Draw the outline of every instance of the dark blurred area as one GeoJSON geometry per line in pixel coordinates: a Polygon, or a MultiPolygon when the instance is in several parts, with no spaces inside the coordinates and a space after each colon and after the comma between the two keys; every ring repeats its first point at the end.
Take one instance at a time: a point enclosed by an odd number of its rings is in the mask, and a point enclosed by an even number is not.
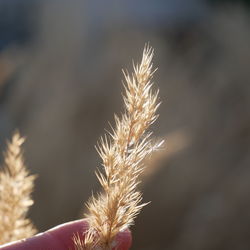
{"type": "Polygon", "coordinates": [[[207,1],[213,4],[217,4],[218,5],[231,3],[236,4],[245,4],[249,5],[250,1],[248,0],[209,0],[207,1]]]}
{"type": "Polygon", "coordinates": [[[134,240],[132,249],[155,250],[192,250],[250,250],[250,110],[250,70],[250,32],[249,1],[161,0],[156,1],[142,0],[135,1],[109,0],[70,0],[0,0],[0,128],[1,150],[16,127],[27,137],[25,148],[26,161],[32,173],[38,174],[34,196],[35,204],[31,211],[31,218],[41,231],[58,224],[81,217],[84,205],[91,193],[100,189],[94,171],[101,162],[93,146],[108,127],[108,121],[113,122],[113,112],[119,113],[122,108],[121,91],[122,68],[131,69],[132,59],[138,61],[145,43],[149,42],[155,49],[154,64],[159,68],[154,79],[160,90],[161,101],[160,116],[154,128],[156,136],[166,140],[165,148],[148,160],[148,168],[141,187],[146,201],[152,201],[140,214],[132,228],[134,240]]]}

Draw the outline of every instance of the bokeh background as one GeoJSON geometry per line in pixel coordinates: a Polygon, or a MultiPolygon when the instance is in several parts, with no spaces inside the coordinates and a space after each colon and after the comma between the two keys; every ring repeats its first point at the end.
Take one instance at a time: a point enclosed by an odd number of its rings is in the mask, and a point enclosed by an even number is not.
{"type": "Polygon", "coordinates": [[[40,231],[64,222],[82,217],[84,203],[99,187],[94,171],[101,163],[94,147],[99,137],[109,128],[108,121],[112,123],[114,112],[119,113],[122,108],[121,93],[122,68],[131,69],[131,60],[139,60],[145,43],[149,42],[155,49],[154,64],[159,68],[155,76],[156,85],[160,88],[161,106],[159,111],[160,117],[154,127],[156,137],[166,139],[165,147],[147,161],[148,167],[141,186],[145,201],[152,201],[140,214],[132,228],[134,240],[132,249],[143,250],[236,250],[250,250],[250,59],[250,24],[249,1],[189,0],[41,0],[0,0],[0,142],[2,152],[6,141],[17,127],[27,138],[25,145],[25,159],[32,173],[38,174],[34,196],[35,204],[31,210],[30,216],[40,231]]]}

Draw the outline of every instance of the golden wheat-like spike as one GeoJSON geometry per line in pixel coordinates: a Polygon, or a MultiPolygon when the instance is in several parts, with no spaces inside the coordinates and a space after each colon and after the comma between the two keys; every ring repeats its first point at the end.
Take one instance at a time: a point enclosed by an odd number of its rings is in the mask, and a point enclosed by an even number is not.
{"type": "Polygon", "coordinates": [[[134,71],[131,75],[127,71],[123,71],[125,80],[124,86],[125,92],[123,97],[125,106],[125,111],[121,117],[115,116],[115,126],[110,133],[101,139],[98,145],[97,150],[103,162],[104,171],[98,171],[97,176],[103,188],[103,193],[96,198],[92,197],[87,205],[89,212],[87,216],[90,228],[85,238],[83,249],[95,249],[97,245],[99,249],[112,249],[112,243],[118,232],[123,230],[133,224],[135,218],[145,204],[141,204],[142,194],[137,190],[138,178],[144,167],[142,162],[145,157],[158,147],[152,143],[150,136],[152,134],[146,131],[148,128],[157,118],[156,112],[159,105],[158,100],[158,91],[152,92],[152,77],[154,72],[152,64],[153,53],[153,49],[148,46],[145,46],[140,64],[134,66],[134,71]]]}
{"type": "Polygon", "coordinates": [[[23,139],[17,131],[13,136],[11,142],[7,142],[7,149],[4,155],[4,169],[0,173],[0,244],[2,244],[13,241],[29,237],[35,234],[36,230],[30,220],[26,218],[29,207],[34,203],[30,196],[34,186],[35,175],[30,175],[25,166],[21,147],[24,141],[24,137],[23,139]]]}

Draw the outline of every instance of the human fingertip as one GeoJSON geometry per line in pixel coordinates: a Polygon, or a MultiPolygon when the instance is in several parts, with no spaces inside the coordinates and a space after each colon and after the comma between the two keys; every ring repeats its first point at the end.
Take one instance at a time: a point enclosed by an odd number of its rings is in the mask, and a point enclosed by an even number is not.
{"type": "Polygon", "coordinates": [[[114,248],[113,246],[112,250],[129,250],[132,244],[132,235],[130,230],[128,229],[125,230],[120,232],[119,232],[115,238],[114,243],[114,248]]]}

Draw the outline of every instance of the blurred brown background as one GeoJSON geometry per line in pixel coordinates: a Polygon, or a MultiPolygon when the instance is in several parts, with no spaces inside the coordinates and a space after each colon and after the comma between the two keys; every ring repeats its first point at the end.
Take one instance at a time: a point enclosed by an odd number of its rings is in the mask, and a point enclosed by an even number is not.
{"type": "Polygon", "coordinates": [[[154,79],[160,90],[161,101],[160,116],[154,128],[156,137],[165,138],[165,148],[148,160],[148,167],[142,186],[145,201],[152,201],[142,212],[136,220],[136,225],[132,228],[134,239],[133,249],[158,250],[214,250],[250,250],[250,50],[250,19],[247,1],[159,0],[155,1],[89,0],[0,0],[0,133],[1,151],[14,129],[18,128],[27,138],[25,149],[26,162],[32,173],[38,174],[34,195],[35,203],[31,211],[31,218],[41,231],[57,224],[78,218],[82,215],[83,208],[92,191],[100,189],[94,171],[101,163],[94,147],[98,139],[109,126],[108,121],[113,122],[113,112],[119,113],[122,108],[121,93],[122,68],[131,68],[131,60],[139,60],[144,44],[148,41],[155,49],[154,64],[159,68],[154,79]]]}

